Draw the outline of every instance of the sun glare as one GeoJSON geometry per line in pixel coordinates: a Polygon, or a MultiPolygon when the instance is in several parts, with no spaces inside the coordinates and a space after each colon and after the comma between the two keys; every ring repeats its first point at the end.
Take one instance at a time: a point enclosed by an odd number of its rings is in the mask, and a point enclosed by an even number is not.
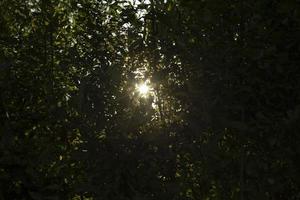
{"type": "Polygon", "coordinates": [[[140,95],[140,96],[145,97],[149,94],[150,90],[149,84],[148,86],[147,83],[141,83],[141,84],[137,86],[137,89],[140,95]]]}

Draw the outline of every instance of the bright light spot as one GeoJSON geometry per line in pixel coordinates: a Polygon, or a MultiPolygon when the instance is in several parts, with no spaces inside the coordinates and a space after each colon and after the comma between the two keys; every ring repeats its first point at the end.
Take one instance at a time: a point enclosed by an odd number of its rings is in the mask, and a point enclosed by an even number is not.
{"type": "Polygon", "coordinates": [[[144,83],[138,86],[138,90],[141,95],[147,95],[149,91],[149,86],[144,83]]]}
{"type": "Polygon", "coordinates": [[[136,88],[140,96],[145,97],[146,97],[150,94],[151,90],[151,89],[148,83],[147,82],[143,82],[145,83],[142,83],[136,86],[136,88]]]}

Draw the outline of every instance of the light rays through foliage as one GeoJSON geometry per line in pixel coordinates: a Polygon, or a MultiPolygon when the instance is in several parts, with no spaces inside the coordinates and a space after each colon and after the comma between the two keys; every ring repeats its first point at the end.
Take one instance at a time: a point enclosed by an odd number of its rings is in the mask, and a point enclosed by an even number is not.
{"type": "Polygon", "coordinates": [[[0,0],[0,199],[9,200],[139,200],[221,200],[241,200],[252,199],[265,200],[300,199],[299,176],[300,67],[299,53],[300,49],[300,9],[298,1],[288,0],[232,1],[214,0],[26,0],[0,0]]]}

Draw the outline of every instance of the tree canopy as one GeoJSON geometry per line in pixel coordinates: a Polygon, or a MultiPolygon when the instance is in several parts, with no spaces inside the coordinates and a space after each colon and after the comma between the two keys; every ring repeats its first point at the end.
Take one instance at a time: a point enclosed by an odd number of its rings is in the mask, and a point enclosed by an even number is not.
{"type": "Polygon", "coordinates": [[[249,199],[296,200],[300,198],[300,134],[300,3],[296,0],[231,0],[68,0],[0,0],[0,200],[155,200],[159,199],[174,200],[245,200],[249,199]]]}

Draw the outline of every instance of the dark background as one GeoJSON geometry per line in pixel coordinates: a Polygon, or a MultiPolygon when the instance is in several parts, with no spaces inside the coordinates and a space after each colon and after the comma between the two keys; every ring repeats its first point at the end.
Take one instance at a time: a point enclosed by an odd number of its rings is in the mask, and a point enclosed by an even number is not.
{"type": "Polygon", "coordinates": [[[154,0],[136,3],[108,0],[0,0],[0,199],[7,200],[154,200],[225,200],[229,199],[294,200],[300,199],[300,167],[299,162],[300,146],[300,2],[295,0],[170,0],[164,1],[154,0]],[[136,92],[136,84],[149,79],[152,91],[146,99],[136,92]]]}

